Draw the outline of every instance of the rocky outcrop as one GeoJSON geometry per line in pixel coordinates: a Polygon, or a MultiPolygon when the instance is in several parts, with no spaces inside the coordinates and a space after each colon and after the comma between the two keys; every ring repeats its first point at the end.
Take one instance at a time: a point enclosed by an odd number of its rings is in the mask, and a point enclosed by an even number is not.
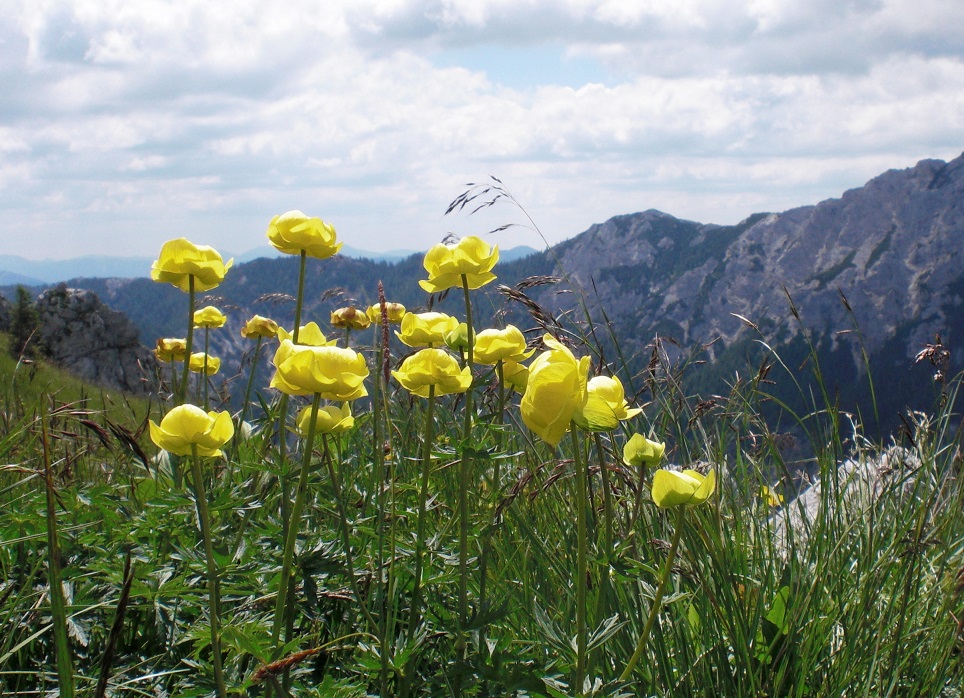
{"type": "Polygon", "coordinates": [[[136,394],[149,393],[158,369],[155,358],[150,350],[140,344],[138,331],[123,313],[110,309],[91,291],[69,288],[61,284],[42,293],[35,302],[40,316],[40,326],[37,339],[52,361],[86,381],[136,394]]]}

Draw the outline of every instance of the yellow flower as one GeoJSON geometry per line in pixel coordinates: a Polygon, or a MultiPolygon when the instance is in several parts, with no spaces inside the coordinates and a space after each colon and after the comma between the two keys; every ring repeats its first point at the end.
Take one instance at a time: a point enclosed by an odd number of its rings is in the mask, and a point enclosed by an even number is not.
{"type": "Polygon", "coordinates": [[[581,410],[577,410],[574,420],[579,426],[590,431],[609,431],[615,429],[619,422],[640,414],[641,410],[637,408],[630,409],[625,399],[624,389],[618,378],[606,376],[597,376],[590,379],[587,388],[588,397],[586,403],[581,410]]]}
{"type": "Polygon", "coordinates": [[[444,337],[444,343],[451,350],[459,352],[467,352],[469,345],[469,331],[466,323],[459,323],[456,327],[446,333],[444,337]]]}
{"type": "MultiPolygon", "coordinates": [[[[310,322],[306,325],[301,325],[299,333],[298,344],[302,346],[334,346],[338,340],[333,340],[329,341],[319,327],[316,322],[310,322]]],[[[291,340],[294,333],[290,333],[283,328],[279,328],[277,334],[279,340],[291,340]]]]}
{"type": "Polygon", "coordinates": [[[372,322],[366,313],[357,309],[353,306],[349,306],[332,311],[330,317],[330,322],[333,327],[360,330],[368,328],[372,322]]]}
{"type": "Polygon", "coordinates": [[[183,237],[165,242],[158,257],[152,265],[151,277],[154,281],[172,284],[185,292],[189,291],[189,279],[193,275],[195,291],[201,292],[215,288],[221,283],[233,263],[233,259],[224,264],[221,255],[211,247],[193,244],[183,237]]]}
{"type": "Polygon", "coordinates": [[[248,320],[241,330],[241,336],[247,338],[265,338],[277,336],[279,329],[278,324],[273,320],[255,314],[251,319],[248,320]]]}
{"type": "Polygon", "coordinates": [[[659,508],[668,508],[682,505],[693,506],[703,503],[710,497],[715,489],[715,471],[711,471],[705,476],[694,470],[674,471],[676,470],[659,469],[654,474],[651,491],[653,501],[659,508]]]}
{"type": "Polygon", "coordinates": [[[419,351],[405,359],[399,369],[391,373],[405,389],[421,397],[428,397],[431,385],[435,387],[435,395],[464,392],[470,387],[472,380],[471,370],[467,367],[461,368],[455,358],[441,349],[427,348],[419,351]]]}
{"type": "Polygon", "coordinates": [[[493,248],[477,236],[469,236],[462,239],[455,245],[436,244],[426,253],[423,264],[429,275],[429,279],[419,281],[420,286],[429,293],[435,293],[454,287],[461,287],[464,274],[469,289],[477,289],[497,278],[491,271],[499,257],[498,246],[493,248]]]}
{"type": "Polygon", "coordinates": [[[504,361],[502,367],[502,373],[504,382],[512,388],[521,393],[525,392],[527,385],[529,373],[529,368],[520,363],[513,361],[504,361]]]}
{"type": "MultiPolygon", "coordinates": [[[[348,402],[344,402],[340,408],[334,405],[320,407],[316,415],[315,426],[316,433],[342,433],[351,429],[354,425],[354,420],[348,402]]],[[[300,411],[296,420],[297,430],[301,436],[307,436],[310,424],[311,406],[307,406],[300,411]]]]}
{"type": "Polygon", "coordinates": [[[270,221],[267,232],[268,239],[275,248],[284,253],[301,255],[302,250],[309,256],[321,259],[329,258],[338,252],[343,243],[336,243],[336,235],[334,227],[318,218],[312,218],[296,210],[276,216],[270,221]]]}
{"type": "Polygon", "coordinates": [[[408,346],[415,348],[426,346],[444,344],[444,339],[446,334],[457,327],[459,323],[457,319],[444,313],[433,312],[405,314],[401,322],[400,330],[396,334],[402,342],[408,346]]]}
{"type": "MultiPolygon", "coordinates": [[[[406,308],[402,303],[386,302],[386,312],[389,324],[400,324],[406,313],[406,308]]],[[[381,307],[379,303],[371,306],[367,309],[366,313],[371,322],[377,324],[381,324],[381,307]]]]}
{"type": "Polygon", "coordinates": [[[184,456],[191,455],[193,446],[197,447],[198,456],[222,456],[220,448],[234,436],[234,428],[229,412],[206,412],[200,408],[188,403],[174,408],[162,420],[159,426],[152,421],[149,426],[152,441],[160,448],[176,455],[184,456]]]}
{"type": "Polygon", "coordinates": [[[522,418],[525,425],[552,446],[556,446],[565,434],[576,411],[582,407],[587,399],[587,379],[590,360],[588,356],[577,360],[568,348],[547,334],[543,339],[549,350],[537,356],[530,365],[527,386],[520,405],[522,418]]]}
{"type": "Polygon", "coordinates": [[[163,338],[157,340],[154,354],[161,361],[183,361],[186,353],[186,340],[179,338],[163,338]]]}
{"type": "Polygon", "coordinates": [[[274,356],[275,373],[269,386],[291,395],[306,395],[318,393],[322,398],[332,401],[348,401],[368,395],[364,382],[369,373],[364,357],[353,350],[331,346],[314,346],[296,345],[284,338],[274,356]]]}
{"type": "Polygon", "coordinates": [[[485,365],[494,365],[500,361],[506,362],[511,361],[517,363],[528,359],[534,353],[534,349],[527,349],[525,337],[519,329],[511,324],[504,329],[487,329],[478,333],[473,350],[474,362],[485,365]]]}
{"type": "Polygon", "coordinates": [[[223,326],[226,322],[227,318],[220,310],[213,306],[207,306],[195,311],[193,318],[194,326],[198,328],[218,328],[223,326]]]}
{"type": "Polygon", "coordinates": [[[760,489],[759,494],[760,499],[765,502],[771,507],[779,507],[786,501],[782,494],[767,486],[763,485],[760,489]]]}
{"type": "Polygon", "coordinates": [[[623,451],[623,461],[626,465],[633,466],[638,466],[642,465],[651,466],[657,465],[664,456],[665,448],[665,444],[660,442],[651,441],[642,435],[635,433],[625,445],[623,451]]]}
{"type": "Polygon", "coordinates": [[[219,358],[207,355],[203,352],[193,353],[190,358],[189,369],[194,372],[200,373],[205,371],[205,356],[206,358],[206,375],[215,375],[219,370],[221,362],[219,358]]]}

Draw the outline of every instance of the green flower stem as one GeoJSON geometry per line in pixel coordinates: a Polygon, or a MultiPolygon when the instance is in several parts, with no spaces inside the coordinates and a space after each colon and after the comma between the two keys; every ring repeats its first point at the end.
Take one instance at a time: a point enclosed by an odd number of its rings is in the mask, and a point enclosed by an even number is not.
{"type": "Polygon", "coordinates": [[[177,406],[183,404],[187,396],[190,359],[193,346],[194,315],[195,305],[195,278],[193,274],[189,276],[189,307],[188,320],[189,318],[185,347],[185,355],[180,391],[175,401],[177,406]]]}
{"type": "MultiPolygon", "coordinates": [[[[282,534],[286,542],[297,535],[297,521],[300,511],[297,516],[293,514],[290,493],[290,476],[287,470],[287,420],[290,398],[288,394],[283,394],[279,403],[278,430],[279,447],[278,466],[281,494],[282,534]]],[[[298,344],[299,340],[302,315],[307,254],[305,249],[300,251],[299,274],[292,339],[292,344],[298,344]]],[[[277,649],[281,623],[285,624],[285,636],[290,637],[293,628],[294,604],[289,603],[276,605],[282,612],[282,617],[275,616],[273,634],[274,644],[277,649]]],[[[285,566],[282,570],[282,580],[288,580],[283,591],[279,588],[279,596],[293,595],[293,577],[285,566]],[[290,584],[292,589],[287,589],[290,584]]],[[[312,425],[309,430],[313,438],[315,411],[312,415],[312,425]]],[[[310,458],[311,444],[309,439],[306,460],[310,458]]],[[[287,685],[288,675],[286,671],[284,684],[287,685]]],[[[314,403],[318,403],[317,395],[314,403]]],[[[303,478],[306,469],[302,471],[303,478]]]]}
{"type": "Polygon", "coordinates": [[[59,695],[64,698],[71,698],[75,695],[73,673],[67,629],[67,613],[62,583],[61,556],[57,528],[57,507],[49,447],[47,427],[46,398],[41,398],[40,403],[40,410],[46,501],[48,572],[48,581],[54,638],[54,645],[58,679],[59,695]]]}
{"type": "Polygon", "coordinates": [[[307,256],[305,250],[301,250],[300,258],[298,288],[296,298],[296,303],[294,323],[294,328],[292,334],[292,343],[298,344],[301,322],[303,303],[304,288],[306,271],[306,262],[307,256]]]}
{"type": "Polygon", "coordinates": [[[207,566],[207,582],[209,601],[209,615],[211,635],[212,662],[214,670],[218,698],[226,698],[227,694],[222,665],[220,637],[220,606],[218,572],[214,555],[210,518],[203,477],[196,445],[192,443],[192,481],[197,511],[201,529],[207,566]]]}
{"type": "Polygon", "coordinates": [[[244,395],[242,407],[236,426],[236,436],[233,442],[231,451],[233,453],[229,459],[229,481],[232,473],[232,466],[243,436],[243,427],[248,409],[256,371],[257,364],[263,342],[263,338],[258,336],[253,356],[251,368],[244,395]]]}
{"type": "MultiPolygon", "coordinates": [[[[602,534],[602,548],[605,552],[606,565],[598,581],[596,603],[594,617],[598,619],[609,617],[609,602],[611,583],[609,572],[610,557],[614,549],[615,533],[615,519],[610,475],[606,460],[603,440],[599,432],[593,434],[595,442],[602,483],[604,514],[604,524],[602,534]]],[[[599,653],[599,649],[594,653],[590,654],[590,671],[599,653]]]]}
{"type": "Polygon", "coordinates": [[[349,526],[338,475],[334,465],[329,446],[329,439],[327,434],[322,434],[324,458],[331,480],[339,516],[349,578],[349,582],[357,603],[370,627],[374,631],[378,629],[378,624],[372,616],[358,587],[354,564],[354,559],[351,547],[349,526]]]}
{"type": "MultiPolygon", "coordinates": [[[[492,551],[492,536],[491,527],[494,527],[501,494],[501,458],[496,458],[493,468],[492,479],[492,496],[490,528],[484,537],[479,562],[480,577],[479,592],[479,604],[480,608],[485,606],[487,591],[487,578],[489,558],[492,551]]],[[[499,360],[496,365],[496,371],[499,383],[498,392],[498,425],[504,425],[505,409],[505,396],[503,361],[499,360]]],[[[484,632],[479,632],[479,653],[484,649],[485,636],[484,632]]],[[[502,431],[498,432],[500,448],[502,445],[502,431]]]]}
{"type": "Polygon", "coordinates": [[[280,656],[281,628],[288,613],[289,606],[294,606],[289,596],[289,586],[293,579],[292,567],[301,514],[305,501],[315,430],[315,424],[320,402],[320,393],[315,393],[311,408],[308,433],[303,445],[304,450],[300,475],[295,498],[290,514],[284,545],[280,578],[276,601],[272,633],[272,641],[275,648],[275,660],[280,656]]]}
{"type": "MultiPolygon", "coordinates": [[[[615,540],[615,516],[611,482],[609,469],[606,461],[604,445],[600,434],[595,432],[594,436],[601,476],[603,499],[604,515],[603,539],[602,543],[607,559],[613,552],[615,540]]],[[[608,616],[608,602],[609,574],[604,574],[600,580],[596,614],[597,619],[608,616]]]]}
{"type": "Polygon", "coordinates": [[[660,575],[648,617],[638,640],[636,648],[633,654],[619,678],[620,682],[627,682],[642,656],[647,644],[648,638],[660,610],[662,601],[679,546],[685,513],[685,506],[677,506],[676,524],[669,552],[660,575]]]}
{"type": "Polygon", "coordinates": [[[203,383],[203,403],[205,412],[209,410],[208,374],[207,371],[208,367],[209,337],[209,327],[204,327],[204,363],[201,375],[201,379],[203,383]]]}
{"type": "MultiPolygon", "coordinates": [[[[377,564],[379,589],[378,606],[381,610],[380,623],[378,627],[380,656],[380,671],[379,675],[380,695],[388,695],[388,684],[390,669],[389,641],[391,624],[391,600],[392,570],[390,566],[386,571],[385,556],[387,496],[389,477],[383,444],[386,438],[383,420],[384,413],[383,396],[386,391],[381,366],[385,348],[382,334],[383,324],[386,318],[382,317],[382,322],[373,323],[373,373],[374,377],[372,398],[373,428],[373,456],[375,463],[377,498],[377,564]]],[[[379,288],[383,298],[383,291],[380,281],[379,288]]]]}
{"type": "Polygon", "coordinates": [[[435,386],[431,385],[429,389],[424,426],[421,458],[422,464],[422,474],[416,528],[415,561],[414,568],[414,586],[408,634],[410,642],[413,638],[420,620],[422,587],[422,571],[425,543],[425,524],[431,463],[432,442],[434,438],[433,429],[435,399],[435,386]]]}
{"type": "Polygon", "coordinates": [[[171,385],[172,393],[176,400],[179,393],[179,385],[177,379],[177,370],[175,366],[175,361],[172,354],[172,358],[170,362],[171,366],[171,385]]]}
{"type": "Polygon", "coordinates": [[[587,502],[588,480],[588,465],[584,457],[579,437],[579,428],[572,424],[571,429],[576,477],[577,548],[576,579],[576,663],[573,685],[574,696],[582,696],[586,675],[586,662],[588,631],[586,607],[588,562],[587,502]]]}
{"type": "MultiPolygon", "coordinates": [[[[472,460],[469,455],[469,446],[471,437],[473,405],[473,391],[471,384],[465,394],[463,434],[463,448],[460,460],[459,514],[460,520],[459,595],[459,637],[456,644],[465,646],[465,630],[468,625],[468,543],[469,521],[468,492],[472,460]]],[[[466,364],[471,372],[473,368],[474,356],[474,333],[471,304],[467,278],[464,273],[461,278],[464,298],[467,332],[467,345],[466,364]]]]}

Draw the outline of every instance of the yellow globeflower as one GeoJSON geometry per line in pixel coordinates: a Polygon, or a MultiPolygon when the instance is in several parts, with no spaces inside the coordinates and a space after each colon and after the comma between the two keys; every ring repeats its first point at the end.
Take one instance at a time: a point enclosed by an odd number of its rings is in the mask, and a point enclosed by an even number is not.
{"type": "Polygon", "coordinates": [[[459,323],[457,319],[444,313],[433,312],[405,314],[401,322],[400,330],[396,334],[402,342],[408,346],[415,348],[427,346],[436,346],[444,344],[446,334],[458,327],[459,323]]]}
{"type": "Polygon", "coordinates": [[[278,324],[273,320],[255,314],[241,329],[241,336],[247,338],[265,338],[277,336],[279,329],[278,324]]]}
{"type": "MultiPolygon", "coordinates": [[[[394,302],[385,303],[388,322],[392,324],[400,324],[406,313],[406,309],[403,304],[394,302]]],[[[371,306],[367,309],[366,313],[371,322],[377,324],[381,323],[381,304],[376,304],[371,306]]]]}
{"type": "Polygon", "coordinates": [[[234,428],[230,414],[226,412],[206,412],[195,405],[185,404],[173,408],[161,421],[160,425],[150,422],[150,433],[152,441],[160,448],[176,455],[185,456],[192,454],[192,446],[196,446],[198,455],[203,456],[222,456],[221,447],[234,436],[234,428]]]}
{"type": "Polygon", "coordinates": [[[224,264],[221,255],[211,247],[193,244],[183,237],[165,242],[158,257],[152,265],[151,278],[155,281],[171,284],[186,292],[190,290],[189,277],[194,276],[194,291],[202,292],[215,288],[221,283],[233,263],[233,258],[224,264]]]}
{"type": "Polygon", "coordinates": [[[574,415],[574,421],[581,427],[590,431],[609,431],[615,429],[619,421],[623,421],[639,414],[641,410],[637,408],[629,408],[625,398],[624,388],[618,378],[606,376],[596,376],[589,380],[587,387],[588,396],[586,404],[574,415]]]}
{"type": "Polygon", "coordinates": [[[527,386],[529,371],[528,367],[520,363],[512,361],[504,361],[502,367],[502,372],[504,383],[519,392],[524,393],[527,386]]]}
{"type": "Polygon", "coordinates": [[[470,367],[461,368],[455,358],[442,349],[428,348],[419,351],[405,359],[399,369],[391,373],[406,390],[421,397],[429,397],[430,389],[434,385],[436,395],[465,392],[471,386],[472,378],[470,367]]]}
{"type": "Polygon", "coordinates": [[[651,441],[642,435],[635,433],[626,443],[623,450],[623,461],[626,465],[633,466],[638,466],[642,465],[651,466],[655,466],[662,460],[665,450],[665,444],[660,442],[651,441]]]}
{"type": "Polygon", "coordinates": [[[207,306],[195,311],[193,318],[194,326],[198,328],[218,328],[225,325],[227,318],[220,310],[213,306],[207,306]]]}
{"type": "MultiPolygon", "coordinates": [[[[318,409],[315,422],[315,433],[340,433],[350,430],[354,425],[354,419],[351,413],[349,403],[345,401],[340,408],[334,405],[323,406],[318,409]]],[[[297,429],[300,435],[307,436],[310,424],[311,407],[307,406],[300,411],[296,420],[297,429]]]]}
{"type": "Polygon", "coordinates": [[[654,474],[651,491],[653,501],[659,508],[668,508],[682,505],[693,506],[703,503],[710,497],[715,489],[715,472],[711,471],[705,476],[694,470],[674,471],[676,470],[659,469],[654,474]]]}
{"type": "Polygon", "coordinates": [[[477,289],[497,278],[491,271],[499,257],[498,247],[492,247],[477,236],[467,236],[454,245],[436,244],[426,253],[423,264],[429,275],[429,279],[419,281],[420,286],[429,293],[439,292],[450,288],[463,286],[462,278],[464,274],[469,289],[477,289]]]}
{"type": "Polygon", "coordinates": [[[183,361],[186,353],[186,340],[179,338],[163,338],[157,340],[154,354],[161,361],[183,361]]]}
{"type": "Polygon", "coordinates": [[[266,235],[272,245],[283,253],[300,255],[303,250],[309,256],[321,259],[329,258],[338,252],[343,243],[336,243],[336,233],[334,227],[318,218],[308,217],[300,211],[294,210],[275,217],[270,221],[266,235]]]}
{"type": "MultiPolygon", "coordinates": [[[[300,326],[298,344],[302,346],[334,346],[338,340],[333,340],[329,341],[319,327],[316,322],[310,322],[306,325],[300,326]]],[[[293,334],[282,328],[278,328],[277,336],[281,340],[289,340],[293,339],[293,334]]]]}
{"type": "Polygon", "coordinates": [[[447,332],[444,337],[444,343],[451,350],[459,352],[467,352],[470,343],[468,326],[464,322],[458,324],[455,328],[447,332]]]}
{"type": "Polygon", "coordinates": [[[215,375],[219,370],[221,362],[220,358],[207,355],[203,352],[193,353],[190,358],[189,369],[194,372],[201,373],[206,371],[206,375],[215,375]]]}
{"type": "Polygon", "coordinates": [[[527,386],[520,405],[522,419],[526,426],[552,446],[556,446],[565,434],[574,415],[587,401],[587,382],[590,359],[585,356],[577,360],[568,348],[547,334],[542,339],[549,349],[536,357],[530,365],[527,386]]]}
{"type": "Polygon", "coordinates": [[[473,350],[475,363],[486,365],[495,365],[500,361],[507,362],[511,361],[517,363],[528,359],[534,353],[534,349],[527,349],[525,337],[519,329],[511,324],[504,329],[489,329],[478,332],[473,350]]]}
{"type": "Polygon", "coordinates": [[[372,323],[367,314],[353,306],[340,308],[332,312],[330,316],[330,322],[333,327],[360,330],[368,328],[372,323]]]}
{"type": "Polygon", "coordinates": [[[273,359],[276,370],[269,386],[291,395],[306,395],[318,393],[322,398],[332,401],[347,401],[366,396],[367,392],[363,382],[369,373],[364,357],[353,350],[330,346],[314,346],[296,345],[287,339],[283,339],[273,359]]]}

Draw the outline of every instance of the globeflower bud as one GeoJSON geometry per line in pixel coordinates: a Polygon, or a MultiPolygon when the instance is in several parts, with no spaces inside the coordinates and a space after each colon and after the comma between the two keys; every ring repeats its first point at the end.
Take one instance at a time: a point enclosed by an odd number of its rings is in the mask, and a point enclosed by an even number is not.
{"type": "Polygon", "coordinates": [[[332,311],[330,317],[330,322],[333,327],[347,329],[362,330],[368,328],[372,322],[368,317],[366,313],[357,309],[353,306],[349,306],[332,311]]]}
{"type": "Polygon", "coordinates": [[[203,352],[193,353],[190,358],[189,370],[198,373],[206,373],[206,375],[214,375],[218,373],[221,363],[220,358],[207,355],[203,352]]]}
{"type": "Polygon", "coordinates": [[[220,310],[213,306],[207,306],[195,311],[193,317],[194,326],[197,328],[218,328],[223,326],[226,322],[227,318],[220,310]]]}
{"type": "Polygon", "coordinates": [[[186,353],[186,340],[179,338],[163,338],[157,340],[154,353],[158,360],[163,361],[183,361],[186,353]]]}
{"type": "Polygon", "coordinates": [[[659,469],[654,474],[651,491],[653,501],[659,508],[666,508],[684,505],[693,506],[703,503],[711,496],[715,489],[715,471],[711,471],[705,476],[694,470],[674,471],[676,470],[659,469]]]}
{"type": "Polygon", "coordinates": [[[240,332],[242,337],[249,338],[265,338],[277,336],[279,329],[278,324],[273,320],[255,314],[242,328],[240,332]]]}
{"type": "Polygon", "coordinates": [[[635,433],[626,443],[623,450],[623,461],[626,465],[633,466],[655,466],[662,460],[665,450],[665,445],[660,442],[651,441],[642,435],[635,433]]]}
{"type": "MultiPolygon", "coordinates": [[[[390,302],[385,303],[387,317],[390,324],[400,324],[406,313],[406,309],[404,305],[400,303],[390,302]]],[[[366,313],[371,322],[377,324],[381,324],[381,304],[376,304],[371,306],[367,309],[366,313]]]]}
{"type": "MultiPolygon", "coordinates": [[[[342,433],[351,429],[354,425],[354,420],[348,402],[344,402],[340,408],[334,405],[320,407],[317,412],[315,422],[315,433],[342,433]]],[[[301,436],[307,436],[309,431],[311,412],[311,406],[307,406],[300,411],[296,420],[297,430],[301,436]]]]}
{"type": "Polygon", "coordinates": [[[470,344],[469,333],[466,323],[459,323],[456,327],[446,333],[444,337],[444,342],[449,349],[459,352],[467,352],[470,344]]]}

